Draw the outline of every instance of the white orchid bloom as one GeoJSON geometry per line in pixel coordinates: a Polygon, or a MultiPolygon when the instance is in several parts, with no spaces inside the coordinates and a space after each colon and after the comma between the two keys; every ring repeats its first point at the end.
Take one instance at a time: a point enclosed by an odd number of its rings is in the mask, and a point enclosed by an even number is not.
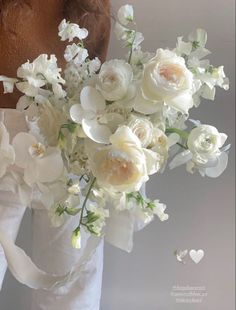
{"type": "Polygon", "coordinates": [[[99,91],[94,88],[90,86],[86,86],[81,92],[80,99],[82,104],[76,104],[71,107],[70,112],[71,119],[75,122],[82,125],[85,134],[92,140],[98,143],[102,143],[109,144],[109,139],[112,133],[110,128],[106,125],[100,123],[99,120],[105,113],[106,104],[105,100],[99,92],[99,91]]]}
{"type": "Polygon", "coordinates": [[[10,145],[9,140],[9,134],[5,126],[1,121],[0,124],[0,178],[4,176],[6,172],[8,167],[13,164],[14,164],[15,158],[15,153],[13,147],[10,145]]]}
{"type": "Polygon", "coordinates": [[[27,184],[31,186],[35,183],[48,183],[53,182],[58,179],[61,175],[64,167],[62,158],[60,150],[54,147],[47,147],[42,144],[31,134],[22,132],[16,135],[13,140],[13,146],[16,154],[15,163],[17,166],[24,169],[24,179],[27,184]]]}
{"type": "Polygon", "coordinates": [[[80,40],[84,40],[88,35],[88,30],[84,28],[80,28],[79,25],[72,23],[68,22],[64,19],[63,19],[59,26],[59,36],[60,36],[62,41],[70,40],[69,41],[69,42],[73,41],[74,38],[78,38],[80,40]]]}

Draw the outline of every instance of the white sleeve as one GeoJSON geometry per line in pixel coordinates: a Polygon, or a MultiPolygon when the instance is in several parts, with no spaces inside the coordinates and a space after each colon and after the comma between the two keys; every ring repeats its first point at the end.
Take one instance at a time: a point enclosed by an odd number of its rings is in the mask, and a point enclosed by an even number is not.
{"type": "MultiPolygon", "coordinates": [[[[33,231],[33,242],[32,246],[33,254],[32,258],[34,262],[40,268],[51,274],[63,274],[72,268],[72,266],[77,264],[84,253],[88,238],[88,234],[84,233],[82,236],[82,248],[79,250],[73,249],[71,245],[71,236],[73,229],[77,226],[79,217],[70,217],[66,223],[61,228],[52,228],[46,210],[33,209],[32,223],[33,231]]],[[[99,310],[100,306],[103,266],[103,242],[102,240],[90,259],[86,264],[84,270],[80,273],[70,282],[60,289],[55,291],[37,290],[32,290],[31,303],[30,309],[35,310],[99,310]]]]}
{"type": "MultiPolygon", "coordinates": [[[[13,192],[8,192],[0,191],[0,229],[8,236],[15,241],[17,236],[22,219],[26,208],[19,203],[18,196],[12,193],[13,192]]],[[[0,290],[1,292],[2,285],[7,267],[7,264],[3,250],[0,243],[0,290]]]]}

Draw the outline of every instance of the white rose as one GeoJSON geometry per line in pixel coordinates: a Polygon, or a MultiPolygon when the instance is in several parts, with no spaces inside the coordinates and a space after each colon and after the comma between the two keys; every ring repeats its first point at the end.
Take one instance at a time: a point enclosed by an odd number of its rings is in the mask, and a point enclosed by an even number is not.
{"type": "Polygon", "coordinates": [[[135,100],[135,109],[143,113],[147,110],[147,114],[154,113],[158,110],[160,103],[164,103],[175,108],[183,113],[188,113],[188,111],[193,105],[193,75],[186,66],[184,58],[178,56],[173,52],[168,50],[158,49],[155,57],[148,62],[145,66],[141,86],[142,91],[135,100]]]}
{"type": "Polygon", "coordinates": [[[112,192],[130,192],[137,191],[141,188],[142,184],[148,180],[148,173],[147,169],[146,156],[143,150],[139,139],[133,133],[130,128],[126,126],[122,126],[110,137],[111,144],[110,146],[102,147],[92,151],[88,149],[90,167],[94,176],[96,177],[99,185],[100,186],[112,192]]]}
{"type": "Polygon", "coordinates": [[[141,141],[142,147],[146,148],[151,142],[152,138],[153,130],[153,126],[151,122],[147,119],[133,116],[128,123],[128,126],[132,131],[139,139],[141,141]]]}
{"type": "Polygon", "coordinates": [[[119,10],[118,12],[118,16],[119,22],[123,25],[127,25],[131,22],[133,22],[134,18],[134,10],[132,6],[127,4],[127,5],[122,6],[119,10]]]}
{"type": "Polygon", "coordinates": [[[6,128],[2,122],[0,122],[0,178],[4,176],[8,167],[14,163],[15,157],[15,153],[13,148],[9,143],[9,134],[6,128]]]}
{"type": "Polygon", "coordinates": [[[220,149],[223,145],[227,139],[227,135],[223,133],[219,133],[215,127],[208,125],[200,125],[193,129],[190,133],[187,143],[189,149],[193,155],[193,160],[200,164],[206,164],[209,160],[217,158],[221,153],[220,149]]]}
{"type": "Polygon", "coordinates": [[[97,88],[98,88],[106,100],[111,101],[116,101],[124,98],[128,92],[130,84],[131,84],[133,77],[132,67],[129,64],[122,60],[113,60],[104,63],[101,68],[98,78],[97,88]]]}

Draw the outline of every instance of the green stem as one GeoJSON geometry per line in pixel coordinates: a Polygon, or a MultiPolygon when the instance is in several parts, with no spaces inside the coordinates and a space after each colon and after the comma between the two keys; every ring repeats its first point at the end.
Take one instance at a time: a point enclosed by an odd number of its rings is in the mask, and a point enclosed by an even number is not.
{"type": "Polygon", "coordinates": [[[84,212],[84,211],[86,207],[87,202],[89,198],[89,196],[94,185],[96,181],[96,177],[94,177],[90,185],[87,193],[82,206],[81,211],[80,221],[78,226],[77,227],[74,231],[75,232],[80,230],[80,227],[82,223],[84,212]]]}
{"type": "Polygon", "coordinates": [[[188,150],[188,147],[183,145],[184,144],[182,144],[178,142],[177,141],[177,145],[178,145],[183,148],[187,150],[188,150]]]}
{"type": "Polygon", "coordinates": [[[175,133],[176,133],[181,137],[185,139],[188,139],[189,133],[183,130],[176,128],[167,128],[165,132],[168,134],[175,133]]]}
{"type": "Polygon", "coordinates": [[[128,63],[130,64],[132,59],[133,51],[133,47],[136,37],[136,32],[135,32],[131,47],[130,54],[129,53],[128,63]]]}

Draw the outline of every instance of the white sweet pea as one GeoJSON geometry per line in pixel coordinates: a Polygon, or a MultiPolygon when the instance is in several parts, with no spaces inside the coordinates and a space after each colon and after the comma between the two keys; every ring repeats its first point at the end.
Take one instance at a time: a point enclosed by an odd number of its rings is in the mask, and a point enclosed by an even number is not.
{"type": "Polygon", "coordinates": [[[88,35],[88,30],[84,28],[80,28],[79,25],[73,23],[67,22],[65,19],[60,23],[59,28],[59,36],[60,36],[62,41],[70,40],[69,41],[69,42],[73,41],[74,38],[78,38],[80,40],[84,40],[88,35]]]}
{"type": "Polygon", "coordinates": [[[130,30],[127,28],[121,25],[120,23],[116,22],[114,31],[116,35],[118,40],[127,41],[129,36],[130,30]]]}
{"type": "Polygon", "coordinates": [[[81,104],[76,104],[71,107],[70,112],[71,119],[75,122],[82,125],[83,130],[87,137],[94,141],[98,143],[105,143],[105,144],[109,143],[109,139],[112,133],[110,129],[107,125],[101,124],[98,119],[103,116],[105,112],[106,104],[105,100],[97,90],[90,86],[88,86],[83,88],[81,92],[80,97],[81,104]]]}
{"type": "Polygon", "coordinates": [[[0,82],[3,82],[4,94],[8,93],[12,93],[14,88],[15,83],[19,80],[12,78],[5,77],[7,76],[0,75],[0,82]]]}
{"type": "Polygon", "coordinates": [[[86,59],[89,56],[88,51],[87,49],[81,47],[74,43],[72,45],[68,45],[66,48],[64,56],[65,60],[68,62],[72,61],[73,58],[75,63],[76,64],[82,64],[86,59]]]}
{"type": "Polygon", "coordinates": [[[133,22],[134,18],[134,11],[133,6],[127,4],[127,5],[122,6],[119,10],[118,12],[118,16],[119,22],[123,25],[127,25],[131,22],[133,22]]]}
{"type": "Polygon", "coordinates": [[[122,60],[113,60],[104,63],[101,68],[98,78],[97,87],[107,101],[115,101],[123,99],[127,94],[132,82],[133,76],[132,68],[129,64],[122,60]]]}
{"type": "Polygon", "coordinates": [[[192,42],[192,43],[195,48],[202,47],[204,48],[207,42],[207,32],[203,29],[199,28],[191,33],[188,37],[189,41],[192,42]]]}
{"type": "Polygon", "coordinates": [[[159,200],[154,200],[153,204],[156,206],[153,208],[153,214],[157,215],[162,222],[167,220],[169,219],[169,215],[165,213],[166,207],[166,205],[162,203],[159,202],[159,200]]]}
{"type": "Polygon", "coordinates": [[[4,176],[6,172],[8,167],[13,164],[14,164],[15,158],[15,153],[13,147],[10,145],[9,140],[9,134],[6,128],[2,122],[0,122],[0,178],[4,176]]]}
{"type": "MultiPolygon", "coordinates": [[[[137,191],[141,188],[142,184],[148,180],[148,173],[147,160],[154,160],[151,157],[147,158],[144,152],[140,141],[136,135],[132,132],[130,128],[126,126],[121,126],[110,138],[111,145],[100,148],[96,148],[92,151],[88,150],[90,168],[93,174],[97,179],[99,186],[103,187],[109,191],[116,192],[130,192],[137,191]]],[[[149,167],[154,164],[149,163],[149,167]]]]}
{"type": "Polygon", "coordinates": [[[16,87],[23,93],[27,96],[32,97],[42,96],[48,97],[53,93],[47,89],[43,89],[46,85],[50,84],[53,92],[56,98],[61,98],[65,96],[65,93],[62,88],[61,84],[65,83],[60,74],[61,70],[57,65],[57,59],[55,55],[51,55],[49,59],[47,54],[42,54],[31,63],[29,61],[22,65],[17,71],[17,76],[24,80],[16,83],[16,87]]]}
{"type": "Polygon", "coordinates": [[[141,84],[141,92],[139,93],[134,101],[134,108],[139,112],[148,114],[155,113],[163,102],[167,105],[172,107],[183,113],[187,114],[189,109],[193,106],[193,75],[186,66],[184,58],[177,56],[175,53],[168,50],[159,49],[155,57],[145,65],[145,67],[141,84]]]}
{"type": "Polygon", "coordinates": [[[109,210],[106,209],[100,206],[98,206],[90,204],[91,205],[88,205],[87,209],[90,215],[91,213],[93,217],[97,219],[96,220],[92,220],[90,223],[88,219],[87,227],[88,229],[98,236],[101,236],[103,229],[106,223],[106,218],[110,217],[109,216],[109,210]]]}
{"type": "Polygon", "coordinates": [[[135,116],[131,116],[131,118],[128,123],[128,126],[136,136],[140,139],[142,146],[142,147],[146,148],[151,142],[152,141],[153,129],[153,125],[148,119],[144,118],[137,117],[135,116]]]}
{"type": "Polygon", "coordinates": [[[22,132],[16,135],[13,140],[13,146],[16,154],[15,163],[17,166],[24,169],[24,179],[27,184],[31,186],[35,183],[48,183],[53,182],[58,179],[61,175],[64,167],[63,162],[61,155],[60,150],[54,147],[47,147],[42,144],[31,134],[22,132]]]}

